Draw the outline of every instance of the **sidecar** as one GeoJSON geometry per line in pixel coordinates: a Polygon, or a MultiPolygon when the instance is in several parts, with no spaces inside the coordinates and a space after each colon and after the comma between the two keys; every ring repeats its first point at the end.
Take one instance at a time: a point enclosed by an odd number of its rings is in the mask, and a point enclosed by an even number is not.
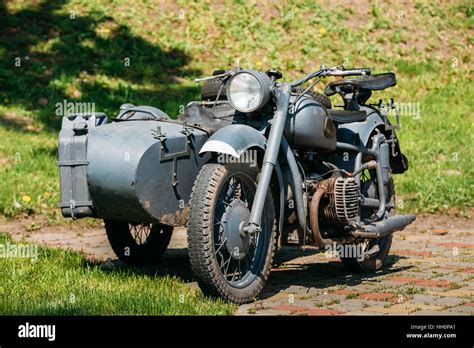
{"type": "MultiPolygon", "coordinates": [[[[156,224],[172,226],[184,225],[187,213],[187,207],[193,183],[202,165],[209,160],[210,154],[199,155],[199,151],[210,135],[218,128],[223,125],[209,117],[209,111],[204,107],[196,103],[191,103],[179,120],[174,120],[157,108],[146,106],[135,107],[131,104],[123,105],[117,117],[109,122],[105,114],[76,114],[63,117],[58,147],[60,175],[61,201],[58,205],[64,217],[76,219],[85,217],[139,224],[156,224]]],[[[223,112],[232,112],[228,107],[223,112]]]]}

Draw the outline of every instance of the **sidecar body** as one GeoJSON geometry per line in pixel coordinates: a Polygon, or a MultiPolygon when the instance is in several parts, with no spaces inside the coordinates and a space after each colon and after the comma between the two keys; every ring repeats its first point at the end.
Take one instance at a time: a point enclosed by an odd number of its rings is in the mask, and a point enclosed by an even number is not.
{"type": "Polygon", "coordinates": [[[209,154],[200,155],[199,151],[210,135],[206,129],[171,119],[158,109],[150,113],[142,107],[133,113],[133,117],[116,119],[110,123],[104,114],[78,114],[64,117],[58,145],[61,194],[61,202],[59,203],[63,216],[71,218],[91,217],[137,223],[158,223],[175,226],[184,224],[187,213],[187,205],[194,181],[202,165],[209,160],[209,154]]]}

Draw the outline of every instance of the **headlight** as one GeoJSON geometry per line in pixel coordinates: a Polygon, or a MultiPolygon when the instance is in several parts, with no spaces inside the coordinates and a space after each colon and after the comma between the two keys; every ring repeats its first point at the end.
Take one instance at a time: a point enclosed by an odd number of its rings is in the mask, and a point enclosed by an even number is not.
{"type": "Polygon", "coordinates": [[[232,106],[237,110],[241,112],[248,113],[259,109],[267,103],[270,97],[270,88],[271,82],[269,77],[264,73],[252,70],[244,70],[235,74],[230,80],[227,85],[227,97],[232,106]]]}

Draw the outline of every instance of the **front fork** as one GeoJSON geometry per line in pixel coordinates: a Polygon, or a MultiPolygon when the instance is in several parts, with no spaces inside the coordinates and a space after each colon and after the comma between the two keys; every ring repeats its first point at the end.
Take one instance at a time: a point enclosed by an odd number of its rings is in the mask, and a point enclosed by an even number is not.
{"type": "Polygon", "coordinates": [[[287,118],[291,93],[291,85],[284,84],[280,87],[274,89],[276,100],[276,104],[277,108],[273,118],[268,139],[256,192],[249,219],[248,225],[243,227],[242,232],[252,234],[260,231],[261,227],[260,222],[273,171],[278,159],[278,155],[283,134],[287,118]]]}

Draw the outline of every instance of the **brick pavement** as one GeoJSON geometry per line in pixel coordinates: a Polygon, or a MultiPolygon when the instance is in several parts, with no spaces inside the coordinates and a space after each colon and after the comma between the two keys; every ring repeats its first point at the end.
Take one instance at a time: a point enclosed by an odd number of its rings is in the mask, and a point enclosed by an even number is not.
{"type": "Polygon", "coordinates": [[[393,315],[399,314],[418,315],[440,314],[447,315],[474,315],[474,224],[471,220],[457,219],[434,219],[430,222],[422,217],[404,231],[395,234],[387,266],[377,273],[365,275],[348,273],[340,261],[334,258],[328,258],[323,251],[309,247],[304,251],[296,247],[286,247],[279,253],[268,283],[257,302],[240,306],[236,314],[243,315],[393,315]],[[447,230],[447,233],[437,233],[437,229],[447,230]]]}
{"type": "MultiPolygon", "coordinates": [[[[240,306],[237,311],[237,315],[379,315],[402,314],[425,315],[436,314],[459,315],[474,315],[474,223],[471,219],[429,215],[418,216],[416,221],[404,231],[396,233],[388,260],[389,265],[376,274],[363,275],[348,273],[337,258],[330,258],[316,248],[309,247],[304,251],[296,247],[286,247],[277,254],[274,267],[267,285],[256,302],[240,306]]],[[[1,230],[8,232],[17,240],[23,239],[44,244],[78,250],[95,259],[115,258],[101,227],[46,226],[34,232],[28,232],[31,220],[2,223],[1,230]]],[[[171,244],[159,268],[159,274],[172,274],[195,286],[186,253],[186,229],[176,229],[171,244]]]]}

